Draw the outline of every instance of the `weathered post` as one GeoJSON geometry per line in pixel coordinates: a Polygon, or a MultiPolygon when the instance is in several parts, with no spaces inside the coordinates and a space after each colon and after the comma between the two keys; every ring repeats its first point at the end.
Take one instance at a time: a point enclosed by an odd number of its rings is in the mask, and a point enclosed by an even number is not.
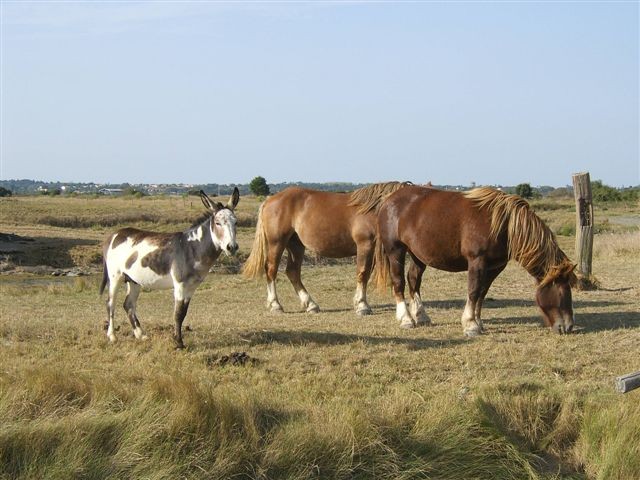
{"type": "Polygon", "coordinates": [[[617,377],[615,383],[616,391],[620,393],[626,393],[630,391],[635,389],[640,388],[640,372],[633,373],[617,377]]]}
{"type": "Polygon", "coordinates": [[[579,288],[584,289],[595,288],[595,283],[592,278],[593,227],[593,209],[590,178],[589,172],[577,173],[572,176],[576,206],[576,243],[575,247],[578,266],[579,288]]]}

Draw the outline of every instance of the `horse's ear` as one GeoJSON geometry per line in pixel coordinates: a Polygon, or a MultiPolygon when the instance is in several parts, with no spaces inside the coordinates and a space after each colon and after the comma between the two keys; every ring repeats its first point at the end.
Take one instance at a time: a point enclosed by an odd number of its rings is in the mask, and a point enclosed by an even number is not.
{"type": "Polygon", "coordinates": [[[213,202],[211,200],[206,194],[203,190],[200,190],[200,197],[205,207],[206,208],[213,213],[217,212],[220,208],[213,202]]]}
{"type": "Polygon", "coordinates": [[[240,197],[239,191],[237,187],[234,187],[233,193],[232,193],[228,202],[227,206],[230,210],[234,210],[237,205],[239,201],[239,195],[240,197]]]}

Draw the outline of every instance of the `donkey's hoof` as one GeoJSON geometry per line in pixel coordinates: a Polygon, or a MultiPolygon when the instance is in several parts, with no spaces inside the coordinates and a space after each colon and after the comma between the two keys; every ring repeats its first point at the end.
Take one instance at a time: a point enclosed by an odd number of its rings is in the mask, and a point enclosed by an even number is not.
{"type": "Polygon", "coordinates": [[[115,343],[116,341],[116,336],[113,334],[109,335],[108,334],[108,338],[111,343],[115,343]]]}
{"type": "Polygon", "coordinates": [[[277,304],[279,305],[274,305],[270,307],[270,312],[273,313],[283,313],[283,309],[281,305],[277,304]]]}
{"type": "Polygon", "coordinates": [[[356,311],[356,314],[359,316],[363,316],[372,315],[373,312],[372,312],[371,308],[367,306],[368,307],[361,308],[356,311]]]}
{"type": "Polygon", "coordinates": [[[477,329],[469,329],[464,331],[464,335],[467,337],[472,338],[479,336],[481,333],[481,331],[477,329]]]}
{"type": "Polygon", "coordinates": [[[311,305],[307,307],[306,312],[308,313],[315,314],[320,312],[320,309],[318,305],[311,305]]]}
{"type": "Polygon", "coordinates": [[[175,346],[175,350],[183,350],[185,347],[183,343],[176,343],[175,346]]]}
{"type": "Polygon", "coordinates": [[[146,335],[142,335],[139,339],[139,340],[144,341],[148,340],[150,338],[146,335]]]}

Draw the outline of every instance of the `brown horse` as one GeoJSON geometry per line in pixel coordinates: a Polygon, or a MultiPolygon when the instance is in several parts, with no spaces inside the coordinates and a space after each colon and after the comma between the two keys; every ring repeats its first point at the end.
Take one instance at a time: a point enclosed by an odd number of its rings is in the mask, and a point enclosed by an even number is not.
{"type": "Polygon", "coordinates": [[[455,272],[468,270],[468,296],[462,319],[464,334],[474,336],[482,331],[481,311],[483,301],[491,284],[511,259],[518,261],[537,281],[536,301],[542,312],[545,324],[561,333],[571,331],[574,323],[571,288],[575,283],[574,266],[559,247],[552,232],[530,208],[527,202],[519,197],[488,188],[479,188],[463,193],[411,186],[391,194],[379,209],[378,224],[379,238],[376,254],[378,287],[385,286],[390,271],[396,303],[396,316],[402,328],[411,328],[417,325],[429,323],[419,294],[422,275],[427,265],[442,270],[455,272]],[[404,297],[404,267],[406,252],[410,254],[413,262],[407,275],[411,300],[408,312],[404,297]]]}
{"type": "Polygon", "coordinates": [[[244,266],[244,275],[249,278],[255,278],[266,273],[267,281],[267,307],[273,312],[282,312],[282,307],[277,297],[276,278],[279,264],[284,250],[288,252],[286,273],[300,299],[301,305],[307,312],[314,313],[320,311],[317,303],[310,297],[301,280],[301,267],[306,247],[322,256],[334,258],[357,256],[357,288],[353,302],[357,314],[364,315],[372,313],[366,298],[366,290],[373,264],[373,256],[376,237],[376,215],[378,207],[387,196],[407,184],[399,182],[388,182],[368,186],[349,193],[333,193],[295,187],[288,188],[268,198],[260,207],[255,238],[251,253],[244,266]]]}

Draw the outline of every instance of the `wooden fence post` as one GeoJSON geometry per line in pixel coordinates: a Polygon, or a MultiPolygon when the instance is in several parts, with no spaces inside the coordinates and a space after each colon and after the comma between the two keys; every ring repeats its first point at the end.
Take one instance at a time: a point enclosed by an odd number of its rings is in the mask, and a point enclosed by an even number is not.
{"type": "Polygon", "coordinates": [[[576,242],[575,246],[578,269],[579,284],[578,287],[584,289],[594,288],[595,284],[592,278],[593,227],[593,209],[590,178],[589,172],[577,173],[572,176],[576,206],[576,242]]]}

